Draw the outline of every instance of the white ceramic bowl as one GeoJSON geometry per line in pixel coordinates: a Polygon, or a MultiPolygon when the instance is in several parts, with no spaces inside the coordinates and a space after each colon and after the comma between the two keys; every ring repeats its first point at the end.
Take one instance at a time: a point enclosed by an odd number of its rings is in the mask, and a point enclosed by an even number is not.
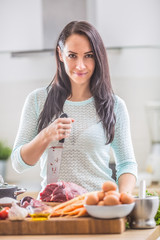
{"type": "Polygon", "coordinates": [[[107,219],[119,218],[124,217],[130,214],[133,209],[135,205],[135,202],[134,202],[130,204],[125,204],[110,206],[105,206],[91,205],[87,205],[85,204],[84,206],[86,209],[89,215],[93,217],[107,219]]]}

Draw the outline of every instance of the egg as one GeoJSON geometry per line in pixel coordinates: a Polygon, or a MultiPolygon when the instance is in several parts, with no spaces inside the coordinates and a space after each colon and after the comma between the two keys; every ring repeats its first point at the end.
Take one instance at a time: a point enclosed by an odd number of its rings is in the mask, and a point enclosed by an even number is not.
{"type": "Polygon", "coordinates": [[[105,192],[105,196],[110,195],[114,195],[118,197],[119,200],[120,196],[120,193],[116,191],[111,190],[107,192],[105,192]]]}
{"type": "Polygon", "coordinates": [[[134,202],[135,200],[132,195],[124,192],[120,194],[120,200],[122,203],[123,204],[129,204],[134,202]]]}
{"type": "Polygon", "coordinates": [[[120,203],[120,202],[117,196],[111,194],[104,197],[104,205],[111,206],[115,205],[119,205],[120,203]]]}
{"type": "Polygon", "coordinates": [[[104,206],[104,201],[99,201],[97,205],[100,206],[104,206]]]}
{"type": "Polygon", "coordinates": [[[99,200],[99,201],[103,200],[104,196],[105,196],[105,192],[101,191],[97,192],[97,193],[99,200]]]}
{"type": "Polygon", "coordinates": [[[107,181],[102,184],[102,190],[105,192],[109,192],[107,191],[113,190],[113,191],[117,189],[117,187],[116,183],[115,183],[111,181],[107,181]]]}
{"type": "Polygon", "coordinates": [[[97,193],[91,193],[87,195],[85,199],[85,204],[88,205],[98,205],[96,204],[100,201],[99,200],[97,193]]]}

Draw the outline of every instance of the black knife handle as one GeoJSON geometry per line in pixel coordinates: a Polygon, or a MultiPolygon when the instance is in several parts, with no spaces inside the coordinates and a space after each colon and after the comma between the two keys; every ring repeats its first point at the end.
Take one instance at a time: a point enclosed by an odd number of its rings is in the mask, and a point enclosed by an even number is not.
{"type": "MultiPolygon", "coordinates": [[[[60,116],[60,118],[67,118],[69,116],[65,113],[62,113],[60,116]]],[[[64,143],[64,139],[65,141],[64,137],[63,139],[59,140],[60,143],[64,143]]]]}
{"type": "Polygon", "coordinates": [[[63,118],[67,118],[69,116],[65,113],[63,113],[58,117],[63,118]]]}

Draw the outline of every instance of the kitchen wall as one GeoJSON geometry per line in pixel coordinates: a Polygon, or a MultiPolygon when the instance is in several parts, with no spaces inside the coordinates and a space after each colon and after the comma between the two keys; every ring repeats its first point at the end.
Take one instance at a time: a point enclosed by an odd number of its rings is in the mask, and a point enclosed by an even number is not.
{"type": "MultiPolygon", "coordinates": [[[[140,171],[145,170],[145,163],[150,150],[151,145],[147,122],[145,104],[150,100],[160,100],[160,47],[154,45],[149,47],[146,46],[109,49],[107,50],[109,62],[111,78],[114,90],[115,93],[125,100],[130,116],[132,138],[136,157],[140,171]]],[[[12,147],[15,139],[18,128],[21,112],[25,99],[29,92],[37,88],[48,85],[52,79],[56,69],[54,54],[45,52],[34,54],[21,55],[21,57],[13,57],[10,52],[0,52],[0,139],[2,139],[12,147]]],[[[40,190],[40,183],[41,179],[39,175],[39,165],[35,166],[28,172],[21,174],[16,173],[12,168],[11,161],[10,158],[7,164],[6,181],[18,184],[18,185],[27,187],[28,191],[36,190],[40,190]]]]}

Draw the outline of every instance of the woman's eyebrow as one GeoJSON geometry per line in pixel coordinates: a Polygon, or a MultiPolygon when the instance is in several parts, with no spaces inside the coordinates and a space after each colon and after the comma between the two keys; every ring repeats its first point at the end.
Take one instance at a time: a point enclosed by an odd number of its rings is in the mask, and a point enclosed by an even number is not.
{"type": "Polygon", "coordinates": [[[68,53],[70,53],[77,54],[77,53],[72,51],[68,51],[68,53]]]}
{"type": "Polygon", "coordinates": [[[87,52],[83,53],[85,54],[94,53],[92,52],[94,51],[89,51],[87,52]]]}
{"type": "MultiPolygon", "coordinates": [[[[87,52],[83,53],[85,54],[94,53],[92,52],[94,51],[89,51],[87,52]]],[[[77,53],[72,51],[68,51],[68,53],[79,54],[77,53]]]]}

